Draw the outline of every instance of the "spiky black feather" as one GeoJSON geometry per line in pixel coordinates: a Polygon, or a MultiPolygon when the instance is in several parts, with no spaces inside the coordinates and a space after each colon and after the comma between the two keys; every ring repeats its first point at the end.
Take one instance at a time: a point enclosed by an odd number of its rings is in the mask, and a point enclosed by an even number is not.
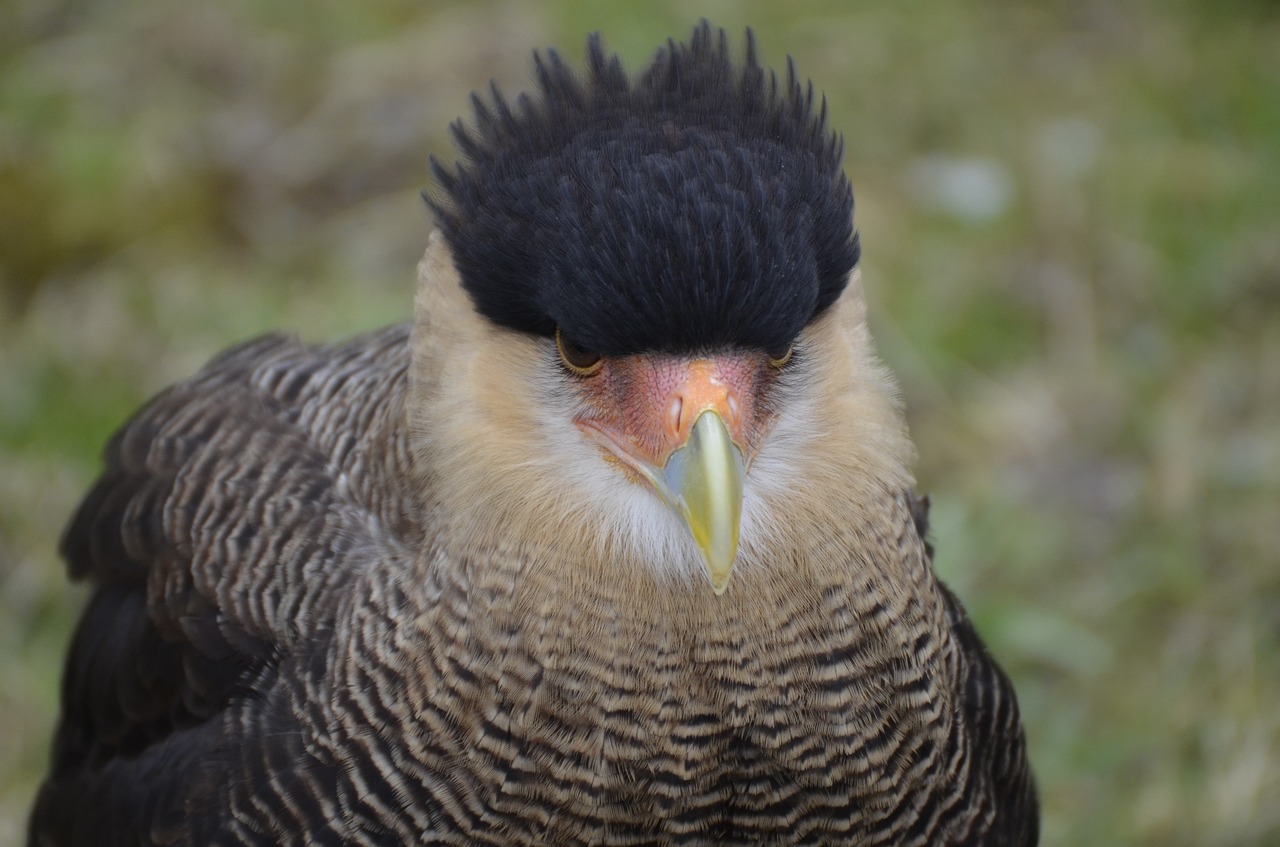
{"type": "Polygon", "coordinates": [[[479,312],[507,327],[548,336],[558,326],[580,346],[610,355],[649,351],[686,352],[737,347],[780,349],[838,297],[860,255],[850,186],[841,169],[842,140],[827,129],[825,98],[815,107],[812,83],[801,84],[789,60],[785,82],[760,65],[749,29],[744,63],[733,63],[726,34],[702,21],[687,44],[670,41],[634,81],[596,35],[587,42],[587,77],[581,80],[554,51],[534,55],[540,96],[508,103],[494,87],[488,102],[476,95],[474,126],[452,126],[462,160],[453,169],[431,162],[443,196],[428,198],[479,312]]]}

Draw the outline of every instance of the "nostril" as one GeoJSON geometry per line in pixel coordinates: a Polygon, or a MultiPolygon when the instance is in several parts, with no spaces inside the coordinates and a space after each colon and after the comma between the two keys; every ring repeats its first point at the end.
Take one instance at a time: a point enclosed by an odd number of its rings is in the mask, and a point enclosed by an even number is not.
{"type": "Polygon", "coordinates": [[[740,412],[739,411],[739,402],[735,391],[728,391],[726,397],[727,409],[730,419],[728,423],[735,427],[739,425],[740,412]]]}
{"type": "Polygon", "coordinates": [[[672,436],[677,436],[681,431],[683,408],[684,404],[683,399],[678,393],[671,398],[668,406],[667,415],[667,426],[672,436]]]}

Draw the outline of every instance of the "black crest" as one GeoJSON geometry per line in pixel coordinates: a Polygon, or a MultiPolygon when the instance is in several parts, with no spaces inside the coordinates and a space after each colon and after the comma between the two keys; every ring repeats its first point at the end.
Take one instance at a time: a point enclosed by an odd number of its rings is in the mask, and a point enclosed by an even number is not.
{"type": "Polygon", "coordinates": [[[452,171],[432,160],[433,169],[446,197],[429,199],[477,310],[500,325],[547,336],[558,326],[579,345],[608,355],[650,351],[685,352],[735,347],[780,348],[838,297],[859,257],[851,188],[841,169],[842,140],[827,129],[825,99],[815,107],[812,83],[801,85],[790,60],[785,82],[759,64],[749,29],[745,61],[737,66],[730,57],[727,36],[703,20],[687,44],[669,41],[635,81],[595,35],[588,40],[586,79],[580,79],[554,52],[534,55],[540,96],[522,95],[512,106],[493,88],[491,103],[474,96],[475,127],[452,126],[463,159],[452,171]]]}

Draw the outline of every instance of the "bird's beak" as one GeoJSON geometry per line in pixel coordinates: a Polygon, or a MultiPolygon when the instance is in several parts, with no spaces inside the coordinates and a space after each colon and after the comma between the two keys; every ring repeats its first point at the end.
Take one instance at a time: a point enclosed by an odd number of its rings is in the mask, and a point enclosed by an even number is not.
{"type": "Polygon", "coordinates": [[[654,484],[666,504],[682,518],[702,555],[713,590],[718,596],[727,589],[737,551],[743,492],[744,464],[742,453],[733,442],[721,415],[712,408],[701,412],[693,426],[685,443],[672,453],[654,484]]]}
{"type": "Polygon", "coordinates": [[[644,479],[668,507],[684,522],[701,554],[712,589],[721,595],[728,587],[738,548],[745,470],[744,445],[748,444],[754,388],[748,376],[757,370],[753,362],[727,355],[689,360],[676,357],[634,356],[607,362],[603,386],[593,405],[599,411],[579,419],[579,427],[644,479]]]}

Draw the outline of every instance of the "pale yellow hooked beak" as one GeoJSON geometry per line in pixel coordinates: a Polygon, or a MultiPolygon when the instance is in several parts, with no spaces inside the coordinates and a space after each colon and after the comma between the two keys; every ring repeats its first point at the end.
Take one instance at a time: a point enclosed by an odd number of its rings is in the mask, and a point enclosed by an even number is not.
{"type": "Polygon", "coordinates": [[[730,579],[738,545],[743,491],[744,463],[741,451],[733,442],[722,418],[715,410],[707,409],[696,420],[685,444],[672,453],[662,470],[660,492],[667,504],[683,519],[703,557],[712,587],[717,596],[725,591],[730,579]]]}

